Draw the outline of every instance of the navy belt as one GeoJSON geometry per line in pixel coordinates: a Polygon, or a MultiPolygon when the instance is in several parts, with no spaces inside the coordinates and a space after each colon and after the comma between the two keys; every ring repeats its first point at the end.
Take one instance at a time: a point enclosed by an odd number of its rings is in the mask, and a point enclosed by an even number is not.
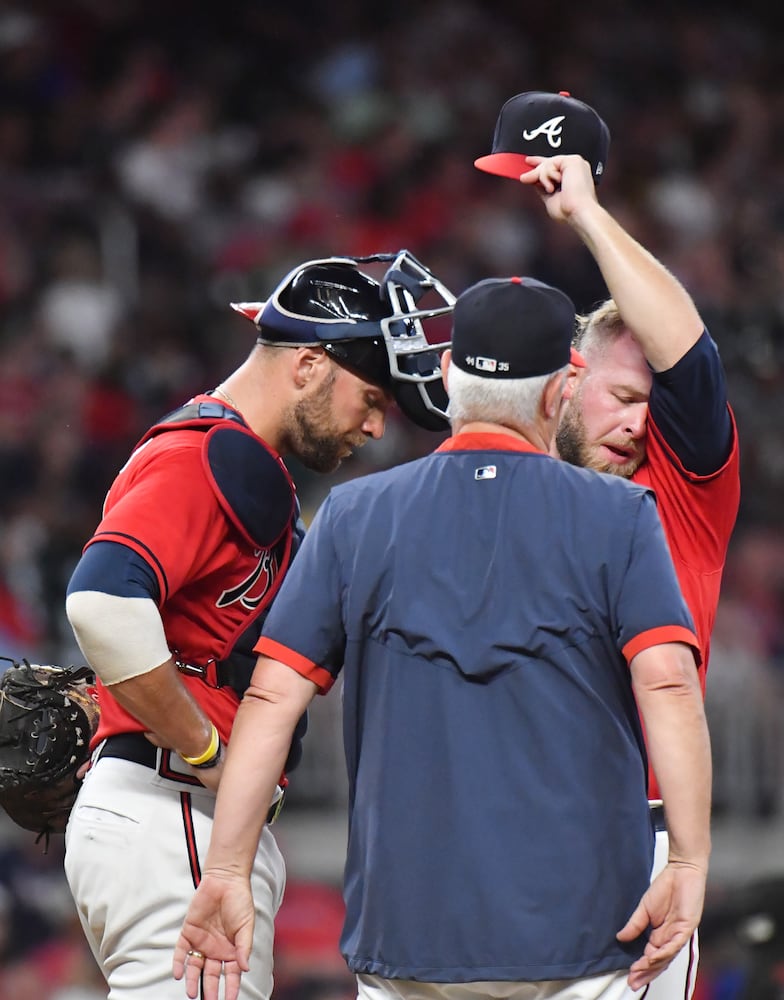
{"type": "Polygon", "coordinates": [[[140,733],[127,733],[109,737],[105,741],[98,755],[98,759],[105,757],[112,757],[127,760],[157,770],[157,748],[140,733]]]}
{"type": "MultiPolygon", "coordinates": [[[[106,757],[111,757],[126,760],[156,770],[160,776],[187,785],[204,787],[195,775],[187,774],[173,768],[170,763],[173,751],[166,749],[161,750],[160,762],[158,758],[158,748],[141,733],[126,733],[108,737],[103,743],[96,760],[106,757]]],[[[271,806],[266,819],[267,824],[273,823],[279,814],[282,807],[283,795],[271,806]]]]}
{"type": "Polygon", "coordinates": [[[663,805],[650,806],[650,813],[653,826],[655,832],[666,832],[667,830],[663,805]]]}

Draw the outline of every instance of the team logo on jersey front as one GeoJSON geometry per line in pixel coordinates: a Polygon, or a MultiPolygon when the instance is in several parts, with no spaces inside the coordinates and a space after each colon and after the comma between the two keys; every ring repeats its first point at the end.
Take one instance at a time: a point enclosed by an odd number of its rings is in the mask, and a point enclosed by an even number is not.
{"type": "Polygon", "coordinates": [[[251,611],[256,609],[262,602],[274,583],[278,570],[278,562],[273,552],[266,550],[255,550],[254,555],[258,557],[257,565],[240,584],[223,592],[216,603],[217,608],[224,608],[238,603],[247,610],[251,611]]]}
{"type": "Polygon", "coordinates": [[[545,135],[549,144],[553,148],[559,148],[561,144],[563,128],[561,124],[565,118],[565,114],[551,118],[532,130],[523,130],[522,137],[526,140],[530,141],[540,135],[545,135]]]}

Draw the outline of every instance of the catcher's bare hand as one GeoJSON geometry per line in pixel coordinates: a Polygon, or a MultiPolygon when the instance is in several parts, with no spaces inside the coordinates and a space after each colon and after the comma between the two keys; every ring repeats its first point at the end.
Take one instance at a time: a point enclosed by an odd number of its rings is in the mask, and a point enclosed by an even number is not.
{"type": "MultiPolygon", "coordinates": [[[[208,768],[196,768],[188,765],[188,771],[197,778],[207,788],[217,793],[217,791],[223,769],[223,765],[226,749],[225,745],[221,743],[221,756],[217,764],[208,768]]],[[[144,734],[147,740],[155,746],[164,749],[173,749],[168,742],[163,740],[155,733],[147,730],[144,734]]]]}
{"type": "Polygon", "coordinates": [[[627,923],[616,935],[620,941],[633,941],[650,926],[651,932],[642,957],[631,966],[627,982],[632,990],[641,989],[667,968],[673,959],[686,944],[698,926],[703,911],[707,872],[705,868],[681,862],[670,862],[654,880],[627,923]]]}
{"type": "Polygon", "coordinates": [[[175,980],[185,979],[187,997],[198,998],[201,985],[203,1000],[217,1000],[221,976],[225,982],[225,1000],[237,1000],[242,972],[248,972],[255,919],[253,900],[248,878],[233,873],[212,870],[205,873],[188,909],[175,950],[172,969],[175,980]]]}
{"type": "Polygon", "coordinates": [[[218,788],[223,771],[225,755],[225,746],[222,746],[221,758],[217,764],[208,768],[201,768],[189,767],[190,772],[207,788],[217,793],[218,788]]]}

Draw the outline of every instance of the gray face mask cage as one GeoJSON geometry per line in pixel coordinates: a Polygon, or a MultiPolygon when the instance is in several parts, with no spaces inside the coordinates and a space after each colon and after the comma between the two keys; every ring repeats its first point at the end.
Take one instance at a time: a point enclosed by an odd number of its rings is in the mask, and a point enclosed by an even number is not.
{"type": "Polygon", "coordinates": [[[405,249],[394,255],[379,255],[369,258],[355,258],[358,263],[389,259],[392,263],[381,282],[382,289],[392,307],[393,315],[380,321],[388,354],[394,395],[402,410],[415,422],[429,429],[440,430],[448,425],[446,411],[448,400],[442,383],[441,354],[451,345],[449,340],[430,343],[425,334],[424,321],[452,313],[456,297],[432,272],[405,249]],[[421,309],[417,307],[427,293],[434,293],[443,304],[421,309]]]}

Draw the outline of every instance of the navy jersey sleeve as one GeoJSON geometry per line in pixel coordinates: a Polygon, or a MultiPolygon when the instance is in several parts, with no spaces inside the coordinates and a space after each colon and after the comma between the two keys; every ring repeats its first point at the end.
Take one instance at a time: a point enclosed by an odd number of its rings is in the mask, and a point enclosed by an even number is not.
{"type": "Polygon", "coordinates": [[[149,598],[158,603],[160,599],[160,591],[156,575],[150,565],[133,549],[116,542],[95,542],[86,549],[75,569],[68,584],[67,594],[85,591],[94,591],[121,597],[149,598]]]}
{"type": "Polygon", "coordinates": [[[329,495],[319,509],[281,586],[262,629],[262,637],[293,651],[305,660],[327,671],[334,678],[342,668],[346,641],[343,622],[341,597],[344,585],[339,557],[336,550],[332,514],[332,499],[329,495]]]}
{"type": "Polygon", "coordinates": [[[706,330],[692,348],[669,370],[654,374],[649,407],[650,413],[665,441],[687,471],[699,476],[708,476],[718,471],[728,459],[733,445],[733,427],[728,407],[725,374],[716,345],[706,330]]]}
{"type": "Polygon", "coordinates": [[[684,641],[696,646],[693,620],[682,595],[652,491],[638,493],[636,517],[625,565],[617,578],[618,588],[616,599],[618,646],[630,660],[629,650],[637,652],[646,646],[671,641],[684,641]]]}

